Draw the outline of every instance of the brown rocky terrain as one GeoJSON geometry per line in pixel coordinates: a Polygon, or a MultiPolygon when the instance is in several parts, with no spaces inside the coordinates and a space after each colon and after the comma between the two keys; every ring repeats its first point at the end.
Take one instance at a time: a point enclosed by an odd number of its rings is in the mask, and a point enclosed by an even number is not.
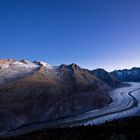
{"type": "Polygon", "coordinates": [[[13,59],[0,59],[0,64],[4,64],[8,62],[15,62],[15,60],[13,59]]]}
{"type": "MultiPolygon", "coordinates": [[[[81,68],[75,64],[67,65],[62,65],[58,67],[51,67],[53,66],[48,67],[44,66],[43,64],[38,67],[40,68],[35,69],[33,68],[31,72],[21,77],[19,77],[7,83],[4,82],[0,84],[0,132],[4,132],[21,126],[27,124],[48,120],[58,119],[62,117],[70,116],[84,112],[93,109],[99,108],[107,105],[111,102],[111,98],[107,94],[110,89],[110,87],[102,81],[97,78],[81,68]]],[[[18,68],[19,70],[22,67],[23,70],[23,65],[32,65],[26,63],[25,61],[17,63],[20,65],[18,68]]],[[[16,62],[11,62],[9,68],[7,69],[11,69],[11,65],[16,62]]],[[[14,68],[17,69],[17,67],[14,68]]]]}

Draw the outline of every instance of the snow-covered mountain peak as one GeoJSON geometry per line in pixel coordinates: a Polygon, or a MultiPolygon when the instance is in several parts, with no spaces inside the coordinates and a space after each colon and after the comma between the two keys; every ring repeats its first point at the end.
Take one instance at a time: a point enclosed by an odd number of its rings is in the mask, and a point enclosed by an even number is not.
{"type": "Polygon", "coordinates": [[[15,79],[19,79],[25,76],[30,74],[31,73],[36,71],[37,69],[38,71],[39,65],[33,63],[25,60],[21,61],[17,61],[13,59],[0,59],[0,84],[6,83],[15,79]]]}
{"type": "Polygon", "coordinates": [[[41,66],[43,66],[49,69],[52,69],[54,67],[46,62],[42,61],[34,61],[33,63],[37,64],[41,66]]]}
{"type": "Polygon", "coordinates": [[[21,59],[23,60],[21,60],[19,61],[25,64],[28,64],[33,63],[25,59],[21,59]]]}
{"type": "Polygon", "coordinates": [[[135,67],[131,69],[117,70],[110,73],[112,75],[116,78],[122,81],[131,82],[139,82],[140,80],[140,68],[139,67],[135,67]]]}

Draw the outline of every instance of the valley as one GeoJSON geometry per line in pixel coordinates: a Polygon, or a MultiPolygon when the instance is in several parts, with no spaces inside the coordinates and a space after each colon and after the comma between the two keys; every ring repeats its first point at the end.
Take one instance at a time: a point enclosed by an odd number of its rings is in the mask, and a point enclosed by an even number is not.
{"type": "Polygon", "coordinates": [[[140,114],[140,99],[139,95],[140,91],[140,83],[130,82],[131,81],[125,82],[119,80],[110,73],[102,69],[97,69],[92,71],[82,68],[74,63],[69,65],[63,64],[59,66],[53,66],[45,62],[37,61],[31,62],[27,60],[23,60],[19,61],[12,59],[5,59],[0,61],[0,127],[0,136],[4,137],[11,136],[16,136],[24,134],[44,128],[69,127],[74,126],[85,125],[97,125],[116,119],[124,118],[130,116],[136,116],[140,114]]]}
{"type": "Polygon", "coordinates": [[[6,135],[7,136],[16,136],[21,135],[34,131],[44,128],[50,128],[65,127],[74,126],[85,125],[85,126],[90,124],[91,125],[98,125],[106,122],[107,121],[112,121],[116,119],[121,119],[127,117],[135,116],[139,115],[140,109],[140,99],[139,95],[140,91],[140,83],[129,83],[132,85],[129,87],[125,87],[116,89],[110,93],[111,96],[113,100],[113,102],[109,105],[101,109],[93,110],[71,117],[63,118],[65,119],[60,119],[53,121],[48,122],[48,121],[44,122],[36,123],[28,125],[22,126],[14,130],[9,131],[6,135]]]}

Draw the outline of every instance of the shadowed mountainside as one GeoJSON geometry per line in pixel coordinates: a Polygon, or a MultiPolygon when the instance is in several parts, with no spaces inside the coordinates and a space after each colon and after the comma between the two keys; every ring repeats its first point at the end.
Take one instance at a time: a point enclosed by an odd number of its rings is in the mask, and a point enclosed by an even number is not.
{"type": "Polygon", "coordinates": [[[122,85],[123,84],[109,73],[103,69],[96,69],[88,72],[92,73],[91,74],[97,77],[106,83],[111,87],[114,88],[118,87],[122,85]]]}
{"type": "Polygon", "coordinates": [[[6,62],[1,65],[0,73],[6,72],[4,75],[9,82],[3,81],[0,86],[0,131],[3,132],[27,124],[43,121],[57,119],[62,118],[60,117],[70,116],[93,109],[100,108],[107,105],[111,102],[111,98],[106,94],[110,91],[110,87],[102,81],[97,78],[81,68],[75,64],[67,65],[63,65],[56,67],[50,65],[44,62],[37,62],[32,63],[28,61],[23,60],[20,62],[14,61],[6,62]],[[26,71],[23,75],[22,71],[26,71]]]}

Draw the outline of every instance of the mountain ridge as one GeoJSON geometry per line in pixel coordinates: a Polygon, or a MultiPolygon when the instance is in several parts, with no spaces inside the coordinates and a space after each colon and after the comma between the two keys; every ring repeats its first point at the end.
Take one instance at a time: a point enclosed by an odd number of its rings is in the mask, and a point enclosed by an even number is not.
{"type": "Polygon", "coordinates": [[[25,59],[18,61],[14,59],[1,59],[0,62],[0,117],[0,133],[4,133],[12,129],[15,129],[21,126],[38,122],[58,119],[72,116],[85,112],[92,110],[97,109],[104,107],[108,105],[113,101],[109,93],[112,89],[117,88],[121,86],[121,82],[115,78],[109,73],[103,69],[96,69],[91,71],[83,68],[73,63],[69,65],[63,64],[59,66],[52,66],[46,62],[40,61],[35,61],[31,62],[25,59]]]}
{"type": "Polygon", "coordinates": [[[108,94],[110,87],[104,82],[75,64],[68,65],[54,66],[49,65],[45,62],[30,62],[26,60],[18,61],[4,60],[0,65],[1,69],[0,70],[0,105],[1,103],[0,110],[0,132],[4,132],[21,126],[22,125],[53,119],[58,119],[62,117],[75,115],[84,112],[94,109],[100,108],[106,106],[111,102],[111,98],[108,94]]]}
{"type": "Polygon", "coordinates": [[[140,67],[134,67],[130,69],[116,70],[112,72],[109,73],[116,78],[121,81],[128,82],[140,82],[140,67]]]}

